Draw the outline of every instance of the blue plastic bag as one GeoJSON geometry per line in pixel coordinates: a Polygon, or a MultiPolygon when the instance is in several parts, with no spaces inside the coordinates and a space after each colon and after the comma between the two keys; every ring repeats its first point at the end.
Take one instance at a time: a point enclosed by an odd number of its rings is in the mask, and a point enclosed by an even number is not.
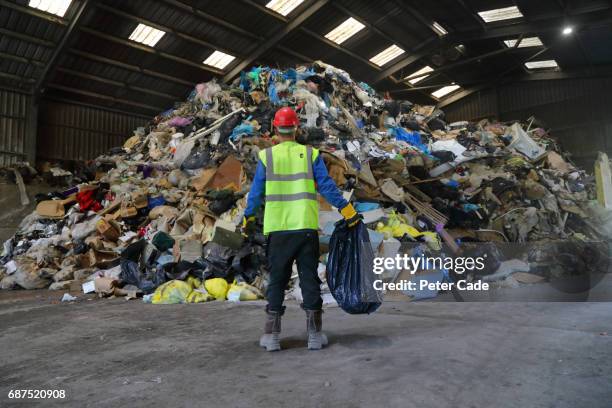
{"type": "Polygon", "coordinates": [[[426,145],[422,143],[421,136],[418,131],[407,131],[406,129],[399,127],[394,127],[390,129],[391,134],[398,140],[404,141],[416,147],[425,153],[429,154],[429,150],[426,145]]]}
{"type": "Polygon", "coordinates": [[[333,297],[344,311],[351,314],[367,314],[372,313],[378,309],[382,302],[382,293],[374,289],[373,282],[378,278],[374,275],[373,268],[374,252],[370,243],[367,227],[361,222],[353,228],[349,228],[343,219],[337,223],[329,244],[330,249],[326,271],[327,283],[333,297]]]}

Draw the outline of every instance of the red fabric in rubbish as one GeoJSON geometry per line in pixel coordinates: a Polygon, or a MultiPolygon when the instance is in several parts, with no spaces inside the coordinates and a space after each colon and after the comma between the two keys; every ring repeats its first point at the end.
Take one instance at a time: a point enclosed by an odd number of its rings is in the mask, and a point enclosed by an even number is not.
{"type": "Polygon", "coordinates": [[[81,211],[84,212],[91,210],[95,212],[99,211],[103,208],[100,202],[96,201],[94,197],[97,190],[88,190],[81,192],[77,193],[76,198],[79,205],[81,211]]]}

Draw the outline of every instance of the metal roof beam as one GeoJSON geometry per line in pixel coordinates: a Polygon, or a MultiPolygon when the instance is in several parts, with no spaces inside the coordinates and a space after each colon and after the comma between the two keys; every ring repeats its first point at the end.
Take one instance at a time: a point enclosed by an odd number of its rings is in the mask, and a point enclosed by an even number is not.
{"type": "Polygon", "coordinates": [[[460,100],[472,94],[480,91],[488,87],[488,85],[484,84],[483,85],[479,85],[469,89],[465,89],[444,99],[438,104],[438,108],[442,108],[460,100]]]}
{"type": "Polygon", "coordinates": [[[410,55],[400,60],[389,67],[385,69],[375,78],[374,83],[377,83],[381,81],[390,76],[396,72],[416,62],[428,54],[424,52],[418,52],[410,55]]]}
{"type": "Polygon", "coordinates": [[[210,48],[219,50],[237,57],[238,58],[243,58],[240,53],[233,50],[229,50],[222,46],[197,38],[185,33],[183,33],[174,29],[151,21],[109,6],[101,3],[100,3],[95,6],[98,8],[130,20],[150,26],[162,31],[172,34],[177,37],[190,42],[210,48]]]}
{"type": "Polygon", "coordinates": [[[360,61],[374,69],[380,71],[380,67],[374,64],[366,58],[346,48],[342,47],[330,40],[306,28],[302,28],[301,31],[310,36],[341,52],[354,58],[360,61]]]}
{"type": "Polygon", "coordinates": [[[19,39],[23,41],[32,43],[41,46],[49,48],[54,48],[56,44],[54,42],[41,39],[37,37],[32,36],[25,34],[15,32],[4,28],[0,28],[0,34],[19,39]]]}
{"type": "MultiPolygon", "coordinates": [[[[300,27],[299,30],[308,35],[328,45],[333,48],[365,63],[375,69],[380,70],[380,68],[361,56],[329,40],[323,36],[304,27],[300,27]]],[[[241,0],[242,2],[255,8],[285,23],[289,21],[287,18],[269,9],[262,5],[251,0],[241,0]]],[[[286,48],[278,45],[277,48],[286,50],[286,48]]],[[[337,6],[333,3],[334,6],[337,6]]]]}
{"type": "Polygon", "coordinates": [[[146,75],[189,87],[193,87],[193,82],[187,81],[177,77],[144,68],[112,59],[104,57],[87,52],[71,48],[70,53],[93,61],[117,67],[141,74],[146,75]]]}
{"type": "Polygon", "coordinates": [[[5,72],[0,71],[0,78],[2,78],[14,80],[18,81],[21,84],[28,84],[26,83],[32,84],[36,82],[36,79],[28,77],[23,77],[18,75],[12,74],[5,72]]]}
{"type": "MultiPolygon", "coordinates": [[[[553,32],[559,30],[559,19],[557,18],[540,20],[489,28],[485,31],[481,30],[475,30],[463,32],[454,32],[438,39],[430,39],[426,43],[437,42],[441,44],[460,44],[465,42],[501,38],[510,38],[520,36],[529,33],[553,32]]],[[[426,55],[426,52],[415,54],[413,50],[413,53],[385,70],[376,78],[375,83],[384,79],[390,75],[411,64],[426,55]]],[[[584,13],[580,15],[579,20],[574,19],[577,26],[581,26],[586,25],[591,28],[597,25],[607,25],[612,24],[612,16],[609,16],[610,13],[604,13],[604,18],[600,17],[598,21],[594,21],[595,16],[589,16],[584,13]]],[[[426,44],[421,44],[422,49],[426,44]]]]}
{"type": "MultiPolygon", "coordinates": [[[[462,60],[452,64],[441,67],[427,73],[429,75],[435,74],[448,71],[463,65],[468,65],[474,62],[479,62],[485,59],[493,57],[498,55],[507,53],[511,50],[516,49],[516,46],[512,48],[505,48],[493,51],[488,53],[462,60]]],[[[419,78],[423,77],[423,74],[414,74],[403,79],[403,81],[408,81],[412,79],[419,78]]],[[[517,45],[521,42],[517,41],[517,45]]]]}
{"type": "Polygon", "coordinates": [[[483,30],[484,31],[488,30],[488,28],[486,24],[478,15],[474,10],[472,7],[468,6],[464,0],[454,0],[475,20],[476,20],[483,30]]]}
{"type": "Polygon", "coordinates": [[[154,112],[159,113],[165,109],[162,107],[154,106],[133,101],[114,97],[109,95],[100,94],[100,93],[76,89],[58,84],[51,83],[47,86],[50,88],[56,89],[67,92],[81,95],[105,100],[121,104],[138,107],[150,110],[154,112]]]}
{"type": "Polygon", "coordinates": [[[515,79],[518,81],[530,81],[553,80],[558,80],[580,78],[612,77],[612,65],[599,65],[591,67],[566,71],[566,70],[536,72],[525,74],[522,76],[515,79]]]}
{"type": "Polygon", "coordinates": [[[267,40],[257,46],[254,51],[241,62],[233,68],[223,77],[223,82],[228,82],[231,80],[255,60],[263,54],[276,46],[289,34],[300,27],[305,21],[327,4],[330,0],[317,0],[312,4],[311,4],[287,23],[284,27],[281,28],[267,40]]]}
{"type": "Polygon", "coordinates": [[[55,67],[57,62],[64,52],[69,42],[79,25],[82,21],[88,6],[89,6],[89,0],[82,0],[79,6],[69,24],[65,30],[60,41],[39,76],[34,88],[35,95],[43,91],[46,80],[55,67]]]}
{"type": "MultiPolygon", "coordinates": [[[[430,85],[416,86],[412,87],[395,89],[388,91],[393,94],[407,92],[411,92],[424,90],[437,89],[448,86],[457,84],[449,81],[445,83],[441,83],[430,85]]],[[[462,82],[462,86],[481,84],[487,81],[475,81],[473,82],[462,82]]]]}
{"type": "Polygon", "coordinates": [[[431,29],[432,27],[433,20],[426,17],[422,14],[415,8],[411,6],[404,0],[395,0],[394,3],[401,9],[409,14],[413,15],[418,21],[427,27],[431,29]]]}
{"type": "Polygon", "coordinates": [[[80,101],[58,97],[50,95],[46,95],[43,99],[45,101],[52,101],[81,106],[113,112],[123,114],[130,116],[135,116],[143,119],[147,121],[151,121],[151,116],[140,113],[136,113],[132,111],[125,111],[120,109],[108,107],[108,106],[97,105],[80,101]]]}
{"type": "Polygon", "coordinates": [[[13,86],[9,86],[1,84],[0,85],[0,90],[2,90],[19,93],[26,95],[31,95],[31,92],[32,91],[19,88],[17,88],[13,86]]]}
{"type": "Polygon", "coordinates": [[[251,32],[217,17],[203,11],[194,6],[188,5],[177,0],[161,0],[161,2],[173,7],[195,15],[201,18],[237,33],[254,40],[263,40],[263,37],[255,34],[251,32]]]}
{"type": "Polygon", "coordinates": [[[285,53],[297,58],[302,61],[306,62],[310,62],[314,61],[314,59],[310,57],[304,55],[288,48],[284,46],[278,45],[276,48],[284,52],[285,53]]]}
{"type": "MultiPolygon", "coordinates": [[[[416,47],[409,47],[404,43],[394,38],[375,26],[375,24],[370,23],[354,13],[349,9],[335,2],[331,4],[337,9],[365,25],[367,29],[381,36],[391,43],[396,43],[398,44],[412,54],[393,65],[393,67],[398,66],[400,67],[390,71],[389,69],[385,70],[388,74],[384,75],[382,73],[376,76],[374,83],[376,83],[387,78],[395,83],[399,83],[392,75],[393,73],[423,57],[427,54],[417,52],[426,45],[422,44],[416,47]]],[[[367,59],[367,64],[378,71],[382,69],[368,60],[367,59]]],[[[437,38],[432,38],[425,43],[433,42],[437,38]]],[[[344,48],[338,46],[339,49],[344,52],[344,48]]],[[[361,60],[365,62],[365,58],[360,58],[361,60]]]]}
{"type": "Polygon", "coordinates": [[[152,89],[135,86],[127,83],[106,78],[66,68],[59,67],[56,71],[81,78],[87,79],[121,88],[152,95],[168,99],[175,101],[181,99],[181,97],[172,95],[165,93],[156,91],[152,89]]]}
{"type": "Polygon", "coordinates": [[[29,64],[37,67],[41,67],[45,65],[44,62],[37,60],[32,59],[3,52],[0,52],[0,57],[3,58],[26,64],[29,64]]]}
{"type": "Polygon", "coordinates": [[[397,39],[394,38],[367,21],[354,13],[349,9],[336,2],[330,3],[337,9],[358,21],[362,24],[369,30],[384,38],[388,41],[392,43],[396,42],[403,46],[404,48],[408,48],[397,39]]]}
{"type": "Polygon", "coordinates": [[[263,5],[256,2],[252,0],[240,0],[244,3],[252,7],[256,8],[263,13],[275,18],[278,20],[286,23],[289,22],[289,18],[286,17],[268,8],[263,5]]]}
{"type": "Polygon", "coordinates": [[[180,57],[161,51],[154,48],[125,39],[113,36],[88,27],[81,27],[80,30],[87,33],[100,38],[146,52],[167,59],[211,73],[218,75],[222,75],[223,71],[215,68],[209,67],[201,63],[196,62],[180,57]]]}
{"type": "MultiPolygon", "coordinates": [[[[608,77],[612,77],[612,65],[605,65],[601,66],[593,67],[593,69],[582,69],[567,71],[558,71],[536,72],[516,77],[506,79],[503,83],[507,83],[533,81],[562,80],[568,79],[583,78],[608,77]]],[[[493,83],[487,83],[463,91],[451,96],[447,99],[443,100],[439,107],[447,106],[463,98],[493,85],[493,83]]],[[[408,91],[411,89],[407,89],[403,91],[408,91]]]]}
{"type": "MultiPolygon", "coordinates": [[[[525,34],[525,35],[552,32],[557,32],[561,30],[559,17],[546,19],[536,20],[497,27],[493,27],[484,32],[481,30],[475,30],[463,32],[456,32],[443,38],[446,43],[459,44],[464,42],[503,38],[505,37],[510,38],[525,34]]],[[[573,16],[572,21],[576,26],[578,30],[582,27],[586,27],[591,28],[605,26],[612,24],[612,14],[609,10],[606,14],[601,12],[599,12],[589,14],[587,13],[573,16]]]]}

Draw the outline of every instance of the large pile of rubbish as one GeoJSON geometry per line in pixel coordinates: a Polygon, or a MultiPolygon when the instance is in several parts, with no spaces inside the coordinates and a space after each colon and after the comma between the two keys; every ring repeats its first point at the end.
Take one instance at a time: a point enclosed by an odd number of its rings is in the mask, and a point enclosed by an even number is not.
{"type": "MultiPolygon", "coordinates": [[[[555,140],[545,130],[528,123],[464,122],[446,123],[444,112],[433,106],[419,106],[409,102],[385,99],[364,83],[354,82],[348,73],[319,61],[311,65],[280,70],[264,67],[253,68],[229,86],[214,81],[198,84],[186,101],[156,116],[148,128],[139,128],[123,144],[86,166],[78,180],[60,171],[67,183],[89,179],[38,199],[36,211],[23,220],[16,234],[4,243],[0,286],[4,289],[21,288],[78,289],[108,295],[146,296],[155,303],[197,302],[215,299],[247,300],[261,298],[266,284],[265,238],[261,233],[246,241],[237,227],[242,217],[259,150],[277,143],[270,124],[276,110],[283,105],[296,108],[302,123],[298,141],[319,148],[332,178],[364,217],[374,249],[380,256],[395,256],[405,243],[416,243],[422,252],[451,251],[457,242],[525,242],[570,239],[584,241],[600,239],[588,215],[595,192],[595,179],[573,165],[555,140]]],[[[320,234],[322,248],[327,245],[335,223],[342,217],[321,199],[320,234]]],[[[326,255],[321,256],[320,275],[324,277],[326,255]]]]}

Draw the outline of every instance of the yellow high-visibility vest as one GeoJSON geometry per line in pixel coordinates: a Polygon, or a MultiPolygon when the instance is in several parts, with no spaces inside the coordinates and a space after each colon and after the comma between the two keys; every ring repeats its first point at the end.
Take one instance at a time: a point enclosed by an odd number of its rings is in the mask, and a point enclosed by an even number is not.
{"type": "Polygon", "coordinates": [[[313,169],[313,163],[319,155],[318,150],[311,147],[302,145],[294,141],[287,141],[259,152],[259,157],[266,169],[264,227],[264,235],[277,231],[287,231],[307,229],[318,230],[318,204],[313,169]]]}

